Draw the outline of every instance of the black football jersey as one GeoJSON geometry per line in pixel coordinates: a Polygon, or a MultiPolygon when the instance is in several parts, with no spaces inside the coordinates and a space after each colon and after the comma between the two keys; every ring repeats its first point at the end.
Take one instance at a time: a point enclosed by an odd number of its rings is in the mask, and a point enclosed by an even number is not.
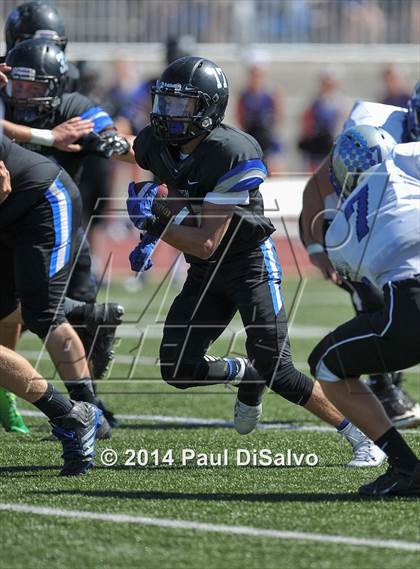
{"type": "MultiPolygon", "coordinates": [[[[45,117],[27,125],[34,128],[50,129],[74,117],[79,116],[83,118],[90,119],[94,124],[94,132],[98,133],[108,128],[113,128],[113,121],[103,109],[95,104],[88,98],[76,92],[63,94],[60,104],[56,111],[46,118],[45,117]]],[[[40,153],[56,162],[67,171],[76,183],[79,183],[81,177],[83,166],[83,159],[86,154],[83,150],[80,152],[65,152],[53,147],[49,147],[27,143],[20,144],[30,150],[40,153]]],[[[15,122],[6,101],[5,110],[5,119],[15,122]]]]}
{"type": "Polygon", "coordinates": [[[80,86],[80,74],[79,70],[77,66],[71,62],[67,62],[68,66],[67,77],[65,88],[65,93],[70,93],[78,91],[80,86]]]}
{"type": "Polygon", "coordinates": [[[14,143],[5,136],[0,136],[0,157],[9,171],[11,179],[12,191],[4,202],[0,204],[0,230],[12,224],[39,201],[43,199],[45,193],[57,177],[61,169],[58,165],[42,155],[32,152],[14,143]]]}
{"type": "MultiPolygon", "coordinates": [[[[234,204],[235,209],[231,224],[211,261],[217,260],[224,251],[226,258],[239,252],[251,249],[267,238],[274,230],[272,223],[264,214],[263,200],[258,188],[268,173],[262,157],[262,151],[256,140],[242,131],[222,123],[208,135],[190,155],[182,159],[177,148],[155,138],[150,125],[144,128],[137,137],[133,146],[137,163],[143,168],[152,172],[159,181],[177,190],[188,199],[194,212],[200,214],[204,200],[216,204],[234,204]]],[[[204,262],[187,255],[187,262],[204,262]]]]}

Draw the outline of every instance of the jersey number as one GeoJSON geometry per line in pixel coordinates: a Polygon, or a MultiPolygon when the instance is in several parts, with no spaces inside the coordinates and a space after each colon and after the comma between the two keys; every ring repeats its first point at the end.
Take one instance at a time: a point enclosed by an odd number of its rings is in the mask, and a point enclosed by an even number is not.
{"type": "Polygon", "coordinates": [[[359,243],[368,233],[369,229],[367,220],[368,210],[368,184],[366,184],[358,191],[356,195],[351,198],[345,206],[344,213],[348,221],[355,211],[355,206],[357,203],[356,224],[356,232],[359,243]]]}

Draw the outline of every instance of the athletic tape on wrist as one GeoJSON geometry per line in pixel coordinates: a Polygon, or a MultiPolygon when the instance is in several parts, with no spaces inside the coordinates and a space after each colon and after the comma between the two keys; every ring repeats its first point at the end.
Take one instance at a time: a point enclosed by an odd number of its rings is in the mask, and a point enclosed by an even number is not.
{"type": "Polygon", "coordinates": [[[53,146],[54,142],[54,135],[52,131],[47,129],[39,129],[31,128],[31,143],[49,147],[53,146]]]}

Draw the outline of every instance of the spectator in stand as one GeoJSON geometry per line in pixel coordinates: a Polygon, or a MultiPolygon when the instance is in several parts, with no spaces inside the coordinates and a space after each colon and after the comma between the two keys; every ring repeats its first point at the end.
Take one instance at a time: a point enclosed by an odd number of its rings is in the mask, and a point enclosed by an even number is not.
{"type": "Polygon", "coordinates": [[[103,107],[113,119],[119,130],[126,133],[130,133],[130,124],[124,116],[125,111],[131,103],[133,92],[135,85],[135,75],[132,62],[124,60],[116,60],[113,65],[113,80],[104,92],[103,99],[103,107]]]}
{"type": "Polygon", "coordinates": [[[386,43],[386,30],[387,26],[386,17],[382,7],[377,0],[343,0],[337,3],[341,11],[341,41],[348,43],[386,43]]]}
{"type": "Polygon", "coordinates": [[[250,62],[247,72],[246,86],[240,94],[237,106],[237,119],[241,129],[255,138],[259,143],[263,151],[265,160],[270,174],[278,174],[282,169],[282,160],[283,146],[279,138],[277,130],[283,118],[283,91],[274,92],[266,84],[268,63],[263,54],[251,54],[250,62]]]}
{"type": "Polygon", "coordinates": [[[405,81],[397,67],[393,65],[388,65],[383,72],[383,79],[385,86],[385,91],[381,99],[381,103],[405,108],[407,107],[407,103],[410,97],[410,90],[408,89],[405,81]]]}
{"type": "Polygon", "coordinates": [[[339,82],[337,76],[333,71],[329,70],[320,75],[318,93],[315,98],[309,106],[303,113],[301,123],[301,136],[298,142],[298,147],[304,157],[307,169],[311,172],[315,171],[322,161],[330,152],[340,121],[343,106],[342,99],[339,93],[339,82]]]}

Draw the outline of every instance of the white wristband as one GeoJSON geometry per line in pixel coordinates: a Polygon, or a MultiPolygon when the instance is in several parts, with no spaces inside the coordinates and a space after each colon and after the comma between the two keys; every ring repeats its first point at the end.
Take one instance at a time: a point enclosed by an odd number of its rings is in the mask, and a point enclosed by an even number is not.
{"type": "Polygon", "coordinates": [[[325,251],[323,245],[319,243],[312,243],[308,245],[306,249],[309,256],[320,253],[324,253],[325,251]]]}
{"type": "Polygon", "coordinates": [[[39,129],[31,128],[31,143],[49,147],[53,146],[54,142],[54,135],[52,131],[47,129],[39,129]]]}

